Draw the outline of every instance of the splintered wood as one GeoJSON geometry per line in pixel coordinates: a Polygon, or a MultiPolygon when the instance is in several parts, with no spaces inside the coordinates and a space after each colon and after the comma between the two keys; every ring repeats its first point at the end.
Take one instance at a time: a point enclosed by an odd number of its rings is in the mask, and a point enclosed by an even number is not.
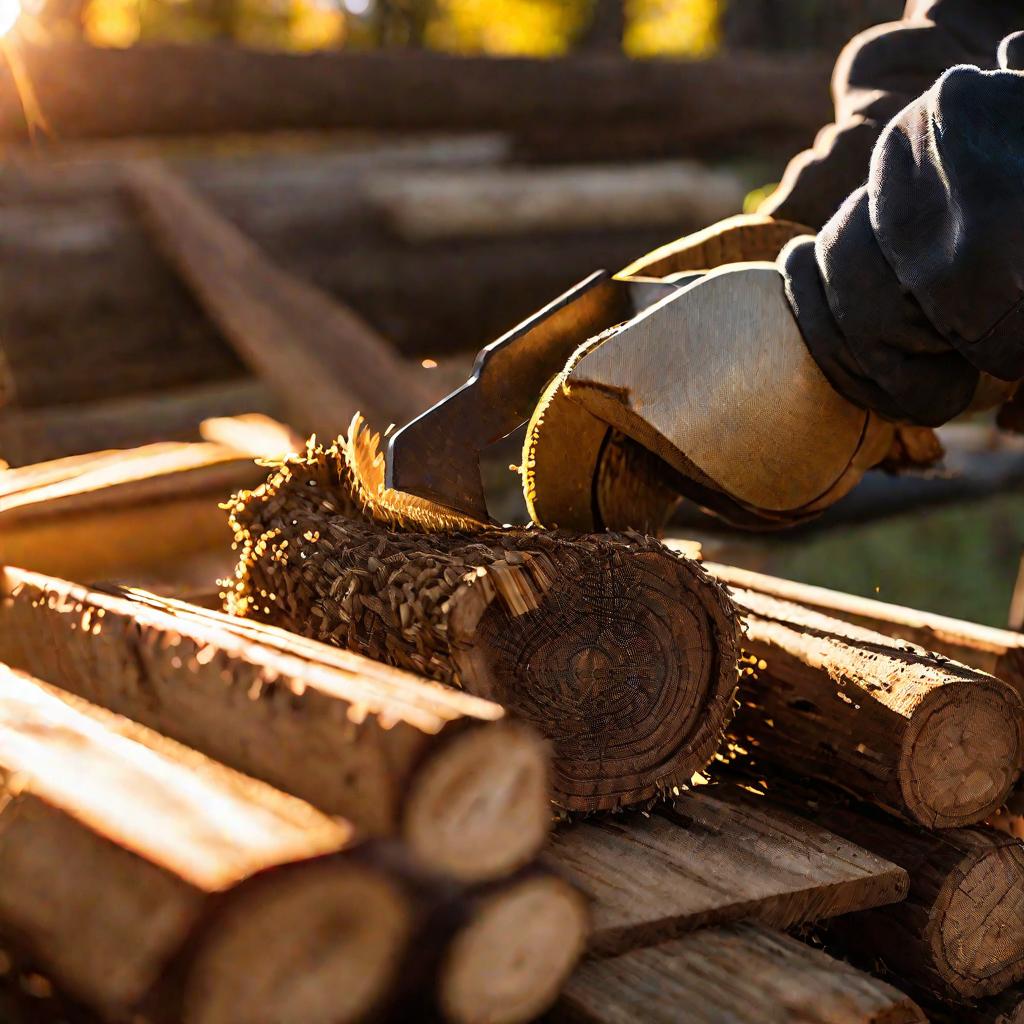
{"type": "Polygon", "coordinates": [[[694,561],[675,556],[654,540],[636,535],[562,535],[526,530],[483,530],[474,534],[427,534],[388,528],[360,517],[367,493],[354,477],[350,444],[309,449],[304,458],[291,460],[262,487],[237,499],[232,516],[242,556],[228,608],[418,673],[498,702],[551,740],[554,756],[554,799],[566,809],[588,811],[640,802],[687,782],[713,756],[734,706],[737,627],[730,602],[694,561]]]}
{"type": "Polygon", "coordinates": [[[327,812],[346,816],[368,835],[402,835],[425,863],[465,878],[492,877],[520,867],[533,857],[548,833],[547,752],[526,726],[510,724],[500,706],[429,682],[359,656],[303,640],[272,627],[141,594],[116,596],[25,571],[7,568],[0,577],[0,659],[171,736],[231,766],[311,801],[327,812]]]}
{"type": "Polygon", "coordinates": [[[615,958],[586,962],[570,982],[551,1019],[558,1024],[632,1024],[641,1019],[649,1024],[675,1024],[684,1018],[688,1024],[775,1024],[927,1024],[926,1015],[912,1000],[893,987],[794,939],[753,924],[738,924],[706,931],[615,958]]]}
{"type": "Polygon", "coordinates": [[[1022,752],[1022,713],[1019,695],[1003,681],[919,648],[756,592],[733,588],[732,595],[743,615],[750,661],[741,677],[741,709],[733,725],[737,735],[754,741],[761,756],[780,761],[792,770],[820,777],[929,827],[963,826],[983,820],[1003,803],[1019,775],[1022,752]]]}
{"type": "Polygon", "coordinates": [[[782,928],[895,902],[907,895],[907,875],[902,868],[767,801],[722,785],[685,794],[650,816],[632,815],[573,823],[556,830],[551,856],[556,865],[594,899],[591,949],[604,956],[665,941],[698,928],[749,918],[782,928]]]}

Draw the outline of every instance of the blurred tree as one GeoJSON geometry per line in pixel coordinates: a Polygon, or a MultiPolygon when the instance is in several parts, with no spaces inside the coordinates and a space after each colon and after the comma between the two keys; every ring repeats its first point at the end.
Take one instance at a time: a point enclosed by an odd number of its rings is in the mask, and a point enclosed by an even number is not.
{"type": "MultiPolygon", "coordinates": [[[[714,52],[719,45],[721,5],[720,0],[630,0],[627,9],[628,22],[625,40],[626,52],[634,57],[673,56],[701,57],[714,52]]],[[[749,0],[735,0],[744,3],[749,0]]]]}
{"type": "Polygon", "coordinates": [[[422,48],[425,44],[427,30],[435,12],[435,0],[376,0],[371,9],[371,22],[376,43],[382,47],[399,47],[422,48]]]}
{"type": "Polygon", "coordinates": [[[436,11],[428,30],[428,42],[436,48],[452,52],[531,56],[554,56],[566,53],[585,24],[591,5],[590,0],[437,0],[436,11]]]}
{"type": "Polygon", "coordinates": [[[622,52],[626,28],[626,0],[593,0],[590,22],[581,34],[577,44],[577,49],[591,51],[622,52]]]}

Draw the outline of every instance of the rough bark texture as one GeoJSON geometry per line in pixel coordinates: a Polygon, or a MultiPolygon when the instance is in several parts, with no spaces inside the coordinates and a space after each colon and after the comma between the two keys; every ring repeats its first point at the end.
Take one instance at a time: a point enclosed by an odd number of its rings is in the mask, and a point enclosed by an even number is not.
{"type": "MultiPolygon", "coordinates": [[[[672,556],[657,542],[637,535],[569,536],[536,531],[486,530],[473,534],[404,532],[394,526],[413,517],[395,493],[359,486],[350,461],[359,439],[327,449],[312,449],[280,470],[262,488],[239,498],[232,515],[242,556],[228,608],[423,674],[500,703],[553,741],[555,802],[573,811],[612,808],[641,801],[686,782],[711,757],[734,707],[736,636],[732,607],[693,561],[672,556]],[[359,518],[364,501],[393,528],[359,518]]],[[[413,509],[419,522],[433,512],[413,509]]]]}
{"type": "Polygon", "coordinates": [[[688,1024],[857,1024],[927,1024],[921,1008],[894,987],[787,936],[754,924],[738,924],[703,931],[671,942],[608,960],[590,960],[574,975],[551,1018],[563,1024],[634,1024],[639,1010],[648,1024],[675,1024],[684,1018],[688,1024]]]}
{"type": "Polygon", "coordinates": [[[594,925],[590,948],[600,955],[617,955],[629,950],[654,945],[701,928],[749,918],[780,929],[902,900],[907,892],[907,876],[901,868],[763,799],[723,785],[686,792],[655,814],[625,816],[562,825],[555,832],[550,858],[593,899],[594,925]]]}
{"type": "Polygon", "coordinates": [[[1022,752],[1021,700],[1005,682],[924,650],[756,592],[733,588],[732,593],[744,620],[748,658],[741,675],[741,710],[734,724],[736,734],[756,741],[759,754],[797,773],[817,776],[928,827],[958,827],[982,821],[1002,804],[1019,776],[1022,752]]]}
{"type": "MultiPolygon", "coordinates": [[[[867,965],[881,963],[901,979],[936,998],[967,1001],[997,994],[1024,979],[1024,847],[1015,838],[987,827],[931,831],[844,806],[834,795],[821,791],[809,796],[802,794],[795,809],[834,832],[905,868],[910,878],[909,894],[905,902],[846,916],[829,924],[828,937],[867,965]]],[[[780,782],[771,782],[773,795],[781,799],[786,787],[780,782]]]]}
{"type": "Polygon", "coordinates": [[[525,727],[508,723],[501,708],[352,654],[301,640],[281,630],[141,594],[116,596],[9,567],[0,579],[0,659],[150,727],[353,822],[365,835],[402,836],[425,864],[463,878],[489,878],[512,871],[531,860],[547,836],[549,818],[547,760],[542,744],[525,727]]]}
{"type": "Polygon", "coordinates": [[[271,980],[271,1008],[280,1019],[349,1020],[360,1018],[393,985],[412,922],[406,896],[387,871],[349,859],[352,826],[231,771],[157,735],[9,669],[4,669],[0,718],[0,763],[5,787],[0,836],[0,930],[66,988],[109,1016],[123,1019],[140,1010],[185,948],[190,946],[179,989],[183,1005],[179,1014],[169,991],[152,1009],[166,1020],[244,1022],[271,980]],[[261,971],[223,957],[224,948],[259,948],[261,971]]]}

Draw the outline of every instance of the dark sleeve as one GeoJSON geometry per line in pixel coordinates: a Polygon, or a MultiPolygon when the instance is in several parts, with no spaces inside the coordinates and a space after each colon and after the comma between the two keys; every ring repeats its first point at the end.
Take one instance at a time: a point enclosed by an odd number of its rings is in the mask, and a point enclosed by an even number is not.
{"type": "Polygon", "coordinates": [[[947,68],[967,62],[983,69],[996,68],[995,55],[1000,39],[1024,26],[1023,0],[909,0],[902,21],[876,27],[855,37],[842,52],[834,70],[832,87],[837,120],[820,132],[812,148],[792,159],[777,190],[762,205],[758,211],[820,229],[850,192],[864,184],[873,147],[885,125],[912,100],[922,94],[947,68]]]}
{"type": "MultiPolygon", "coordinates": [[[[807,345],[832,384],[846,397],[893,420],[936,426],[958,414],[970,403],[981,371],[1008,382],[1024,377],[1024,74],[1014,70],[985,71],[962,65],[948,70],[926,94],[908,105],[883,131],[872,155],[867,185],[852,193],[815,239],[798,239],[779,257],[787,278],[787,290],[807,345]]],[[[1019,61],[1024,34],[1007,39],[999,53],[1008,66],[1019,61]]]]}

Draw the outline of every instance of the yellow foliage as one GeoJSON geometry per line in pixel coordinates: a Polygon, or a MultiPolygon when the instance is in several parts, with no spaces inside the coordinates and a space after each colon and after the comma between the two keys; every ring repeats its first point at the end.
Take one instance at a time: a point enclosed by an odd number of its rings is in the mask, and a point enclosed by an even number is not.
{"type": "Polygon", "coordinates": [[[573,38],[585,22],[589,9],[585,0],[438,0],[436,13],[428,29],[428,44],[438,49],[462,53],[476,52],[510,56],[555,56],[567,51],[573,38]]]}
{"type": "Polygon", "coordinates": [[[635,57],[645,57],[677,55],[682,56],[704,56],[714,51],[719,44],[719,18],[722,0],[632,0],[628,7],[628,22],[624,46],[627,53],[635,57]]]}
{"type": "Polygon", "coordinates": [[[84,20],[85,34],[88,41],[97,46],[124,48],[130,46],[138,41],[141,31],[141,16],[139,0],[92,0],[85,11],[84,20]]]}
{"type": "Polygon", "coordinates": [[[346,19],[344,13],[335,5],[318,0],[292,0],[289,33],[289,44],[291,49],[304,51],[339,47],[346,36],[346,19]]]}

